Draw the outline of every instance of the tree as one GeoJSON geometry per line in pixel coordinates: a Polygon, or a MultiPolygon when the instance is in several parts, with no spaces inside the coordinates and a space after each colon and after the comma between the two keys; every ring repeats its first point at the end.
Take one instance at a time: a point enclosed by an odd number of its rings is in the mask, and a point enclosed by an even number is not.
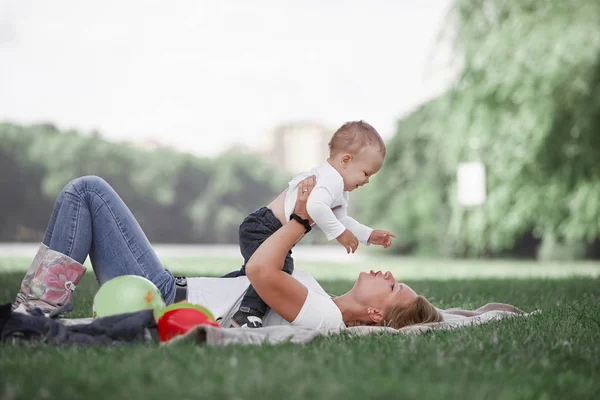
{"type": "Polygon", "coordinates": [[[238,227],[247,213],[267,203],[284,188],[287,176],[268,166],[259,159],[248,154],[228,153],[216,159],[201,158],[168,149],[144,150],[128,144],[104,141],[99,135],[81,135],[75,131],[61,132],[51,125],[22,126],[0,123],[0,181],[8,195],[0,199],[1,213],[0,240],[41,240],[55,199],[64,186],[71,180],[82,175],[99,175],[111,184],[131,209],[151,241],[171,243],[237,243],[238,227]]]}
{"type": "Polygon", "coordinates": [[[414,192],[405,195],[374,194],[372,219],[382,219],[385,212],[391,212],[398,230],[413,244],[423,248],[427,246],[457,254],[497,254],[511,249],[526,235],[560,244],[597,243],[600,231],[600,135],[600,3],[581,0],[474,1],[458,0],[449,15],[446,33],[453,36],[456,54],[463,66],[461,76],[450,90],[399,123],[397,134],[390,146],[398,158],[385,166],[381,174],[389,178],[395,174],[396,190],[414,192]],[[484,161],[488,174],[488,202],[480,209],[464,210],[455,201],[454,174],[459,163],[476,159],[484,161]],[[425,149],[415,149],[420,139],[425,149]]]}

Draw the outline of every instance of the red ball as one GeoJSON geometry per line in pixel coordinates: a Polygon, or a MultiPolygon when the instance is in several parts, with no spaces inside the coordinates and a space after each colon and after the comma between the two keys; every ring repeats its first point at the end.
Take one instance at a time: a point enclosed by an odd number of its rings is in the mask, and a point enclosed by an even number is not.
{"type": "Polygon", "coordinates": [[[209,325],[215,327],[221,327],[218,323],[211,319],[208,315],[197,309],[193,308],[179,308],[167,312],[161,316],[157,323],[160,342],[170,341],[173,337],[187,333],[189,330],[198,325],[209,325]]]}

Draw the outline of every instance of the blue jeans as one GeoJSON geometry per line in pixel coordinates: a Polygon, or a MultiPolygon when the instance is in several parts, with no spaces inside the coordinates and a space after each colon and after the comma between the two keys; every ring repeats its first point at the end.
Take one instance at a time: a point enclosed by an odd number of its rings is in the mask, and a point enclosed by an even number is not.
{"type": "Polygon", "coordinates": [[[142,229],[129,209],[112,187],[104,180],[95,176],[84,176],[69,182],[63,189],[57,199],[43,242],[49,248],[64,254],[83,264],[89,254],[94,272],[100,285],[115,277],[123,275],[137,275],[147,278],[157,286],[167,304],[173,303],[175,296],[175,279],[170,271],[164,268],[156,255],[142,229]]]}

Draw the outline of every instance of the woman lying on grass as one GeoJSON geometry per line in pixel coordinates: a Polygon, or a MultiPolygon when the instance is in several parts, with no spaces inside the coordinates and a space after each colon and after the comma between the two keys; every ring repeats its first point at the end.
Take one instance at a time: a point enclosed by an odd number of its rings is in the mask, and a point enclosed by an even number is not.
{"type": "MultiPolygon", "coordinates": [[[[222,326],[229,326],[229,319],[238,308],[244,293],[250,283],[271,309],[263,320],[263,326],[290,324],[309,328],[322,329],[361,325],[376,325],[397,328],[413,324],[442,321],[442,316],[423,296],[419,296],[407,285],[396,282],[390,272],[361,272],[352,289],[342,296],[331,298],[313,277],[302,271],[295,271],[291,276],[281,270],[286,255],[305,232],[305,225],[291,219],[260,245],[246,265],[246,276],[231,278],[187,278],[187,290],[180,290],[183,282],[162,266],[145,235],[132,213],[111,186],[99,177],[88,176],[76,179],[67,184],[58,197],[41,247],[23,281],[13,308],[24,312],[31,307],[39,307],[47,314],[70,302],[72,292],[85,273],[84,261],[89,256],[99,284],[121,275],[137,275],[147,278],[157,286],[167,304],[182,300],[203,305],[211,310],[222,326]]],[[[315,182],[314,176],[301,181],[295,213],[312,223],[306,209],[306,202],[315,182]]]]}

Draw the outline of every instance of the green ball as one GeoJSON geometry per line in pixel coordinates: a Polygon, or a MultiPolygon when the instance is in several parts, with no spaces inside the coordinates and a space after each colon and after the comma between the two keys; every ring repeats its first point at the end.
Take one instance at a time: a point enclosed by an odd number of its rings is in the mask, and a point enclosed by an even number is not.
{"type": "Polygon", "coordinates": [[[146,309],[153,309],[165,307],[165,303],[159,290],[152,282],[145,278],[135,275],[124,275],[112,279],[104,283],[95,295],[93,303],[93,317],[98,318],[113,315],[140,311],[146,309]]]}

